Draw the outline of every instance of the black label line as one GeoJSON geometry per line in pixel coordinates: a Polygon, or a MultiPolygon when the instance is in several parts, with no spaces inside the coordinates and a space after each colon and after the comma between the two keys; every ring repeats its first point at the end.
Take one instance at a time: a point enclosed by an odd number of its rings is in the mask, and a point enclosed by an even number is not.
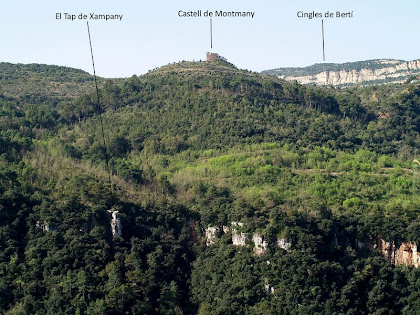
{"type": "Polygon", "coordinates": [[[323,56],[323,60],[325,63],[325,42],[324,27],[324,23],[322,18],[322,42],[323,56]]]}
{"type": "Polygon", "coordinates": [[[212,18],[210,18],[210,37],[211,49],[212,49],[213,44],[213,40],[212,36],[213,38],[212,33],[213,35],[212,28],[212,18]]]}
{"type": "Polygon", "coordinates": [[[114,203],[114,197],[112,181],[111,177],[111,173],[109,165],[109,156],[105,138],[104,127],[102,113],[103,109],[100,102],[100,99],[98,86],[95,66],[94,59],[90,30],[88,21],[86,21],[90,47],[91,57],[93,69],[95,86],[97,99],[97,106],[99,118],[102,137],[102,143],[105,155],[106,169],[108,176],[109,185],[110,185],[112,204],[114,203]]]}

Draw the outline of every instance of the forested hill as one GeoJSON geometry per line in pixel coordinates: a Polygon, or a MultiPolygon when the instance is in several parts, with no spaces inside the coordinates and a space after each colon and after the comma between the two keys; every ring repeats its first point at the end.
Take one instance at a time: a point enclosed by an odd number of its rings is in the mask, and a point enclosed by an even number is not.
{"type": "Polygon", "coordinates": [[[75,98],[92,89],[93,85],[93,76],[86,72],[81,70],[67,67],[36,64],[22,64],[0,63],[0,93],[17,98],[25,98],[26,101],[40,97],[57,102],[63,99],[68,100],[75,98]]]}
{"type": "Polygon", "coordinates": [[[96,100],[93,77],[82,71],[57,66],[0,64],[0,314],[57,314],[239,314],[394,313],[415,314],[420,306],[419,269],[414,267],[414,250],[410,262],[395,259],[393,249],[404,245],[411,251],[420,241],[420,178],[418,162],[420,158],[420,84],[415,82],[343,89],[309,86],[239,69],[227,63],[181,62],[152,70],[147,74],[118,80],[100,79],[101,117],[96,100]],[[264,240],[266,249],[257,253],[252,235],[264,240]],[[103,119],[105,142],[102,136],[99,118],[103,119]],[[373,244],[386,244],[375,250],[373,244]],[[106,164],[108,159],[110,184],[106,164]]]}
{"type": "MultiPolygon", "coordinates": [[[[104,106],[109,110],[108,130],[112,133],[115,128],[133,144],[138,142],[141,147],[153,147],[161,153],[176,153],[188,148],[200,149],[219,148],[244,143],[278,142],[282,144],[286,143],[309,148],[320,145],[343,150],[368,149],[380,153],[396,154],[413,156],[418,153],[419,109],[419,84],[338,90],[301,85],[262,75],[215,64],[187,62],[160,68],[142,77],[134,76],[117,85],[109,81],[102,90],[104,106]]],[[[93,108],[94,99],[92,95],[78,100],[78,106],[86,109],[93,108]]],[[[92,125],[89,121],[81,125],[87,128],[92,125]]]]}
{"type": "Polygon", "coordinates": [[[400,83],[409,80],[415,79],[420,72],[420,60],[407,61],[390,59],[379,59],[354,62],[349,62],[340,64],[330,63],[315,64],[307,67],[296,67],[280,68],[263,71],[265,73],[289,80],[296,80],[304,85],[309,83],[321,85],[350,86],[356,84],[367,85],[389,83],[400,83]]]}

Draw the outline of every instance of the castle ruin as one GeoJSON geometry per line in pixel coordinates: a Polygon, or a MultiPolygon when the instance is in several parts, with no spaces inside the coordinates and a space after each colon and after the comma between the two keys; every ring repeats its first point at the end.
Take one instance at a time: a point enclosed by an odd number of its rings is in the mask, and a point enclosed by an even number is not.
{"type": "Polygon", "coordinates": [[[223,61],[226,62],[227,60],[227,59],[221,56],[217,53],[206,52],[206,61],[209,62],[223,61]]]}

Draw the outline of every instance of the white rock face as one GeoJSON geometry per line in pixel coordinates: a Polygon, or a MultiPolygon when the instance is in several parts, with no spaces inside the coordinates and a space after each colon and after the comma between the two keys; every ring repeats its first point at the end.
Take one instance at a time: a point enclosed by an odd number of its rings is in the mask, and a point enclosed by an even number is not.
{"type": "Polygon", "coordinates": [[[286,238],[279,238],[278,237],[277,242],[278,247],[279,247],[287,251],[290,251],[292,245],[291,241],[286,238]]]}
{"type": "Polygon", "coordinates": [[[217,227],[213,227],[209,226],[205,231],[206,241],[206,245],[209,246],[214,244],[217,237],[217,233],[219,230],[219,228],[217,227]]]}
{"type": "Polygon", "coordinates": [[[248,234],[246,233],[239,233],[235,230],[232,230],[232,244],[236,246],[246,246],[246,243],[248,239],[248,234]]]}
{"type": "Polygon", "coordinates": [[[246,243],[248,239],[248,233],[237,233],[237,231],[236,230],[232,230],[232,244],[238,246],[246,246],[246,243]]]}
{"type": "Polygon", "coordinates": [[[239,233],[235,227],[243,227],[244,225],[245,224],[241,222],[237,222],[233,221],[235,222],[231,222],[232,230],[232,241],[233,245],[240,246],[245,246],[248,239],[248,233],[242,233],[244,232],[239,233]]]}
{"type": "Polygon", "coordinates": [[[268,293],[274,294],[275,290],[275,288],[273,287],[266,281],[264,285],[265,291],[268,293]]]}
{"type": "Polygon", "coordinates": [[[386,241],[382,239],[380,239],[377,244],[379,248],[381,251],[383,257],[389,262],[393,262],[394,260],[395,246],[389,242],[386,241]]]}
{"type": "Polygon", "coordinates": [[[42,230],[44,233],[49,232],[54,230],[56,229],[47,222],[43,221],[37,221],[36,223],[36,227],[42,230]]]}
{"type": "Polygon", "coordinates": [[[420,263],[420,256],[418,250],[417,244],[412,243],[408,242],[401,243],[401,244],[398,248],[394,243],[388,242],[382,239],[378,239],[378,247],[381,252],[382,256],[388,261],[394,264],[399,265],[405,265],[410,266],[419,267],[420,263]]]}
{"type": "Polygon", "coordinates": [[[418,248],[416,244],[415,245],[414,244],[412,249],[413,257],[413,263],[414,267],[418,268],[420,265],[420,251],[419,253],[418,248]]]}
{"type": "Polygon", "coordinates": [[[391,80],[395,83],[405,81],[405,77],[420,72],[420,60],[407,61],[389,60],[381,60],[376,62],[376,64],[389,64],[385,67],[376,69],[362,69],[358,70],[354,69],[349,71],[345,70],[335,71],[325,71],[317,74],[304,76],[284,76],[281,75],[278,77],[286,80],[296,80],[300,83],[305,84],[314,83],[320,85],[339,85],[354,84],[372,81],[383,80],[391,80]]]}
{"type": "Polygon", "coordinates": [[[265,253],[267,251],[268,245],[268,243],[265,239],[264,241],[264,237],[259,234],[254,234],[252,239],[254,243],[254,250],[257,255],[261,255],[265,253]]]}
{"type": "Polygon", "coordinates": [[[114,211],[110,210],[107,212],[111,213],[111,223],[110,221],[112,235],[115,237],[121,237],[122,235],[122,225],[120,219],[118,215],[119,212],[118,211],[114,211]]]}

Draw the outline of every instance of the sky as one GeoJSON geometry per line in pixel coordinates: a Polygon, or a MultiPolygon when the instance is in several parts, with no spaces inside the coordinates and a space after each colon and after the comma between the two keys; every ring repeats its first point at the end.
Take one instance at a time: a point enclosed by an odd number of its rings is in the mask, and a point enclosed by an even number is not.
{"type": "Polygon", "coordinates": [[[297,11],[312,12],[353,12],[353,18],[324,18],[325,48],[326,62],[337,63],[384,58],[411,60],[420,58],[420,42],[417,37],[420,26],[420,1],[416,0],[296,0],[292,1],[272,0],[223,0],[204,1],[200,0],[156,0],[152,1],[134,0],[85,0],[59,1],[45,0],[31,1],[13,0],[2,4],[0,23],[0,62],[53,64],[77,68],[93,73],[92,68],[86,20],[56,20],[56,13],[87,14],[123,14],[122,21],[89,20],[97,75],[112,78],[144,74],[157,67],[184,60],[204,60],[206,51],[216,52],[225,57],[239,68],[258,71],[282,67],[301,67],[323,62],[321,19],[297,18],[297,11]],[[203,10],[250,11],[255,12],[254,18],[213,17],[213,49],[210,48],[210,17],[192,18],[182,18],[177,15],[180,10],[187,11],[203,10]]]}

